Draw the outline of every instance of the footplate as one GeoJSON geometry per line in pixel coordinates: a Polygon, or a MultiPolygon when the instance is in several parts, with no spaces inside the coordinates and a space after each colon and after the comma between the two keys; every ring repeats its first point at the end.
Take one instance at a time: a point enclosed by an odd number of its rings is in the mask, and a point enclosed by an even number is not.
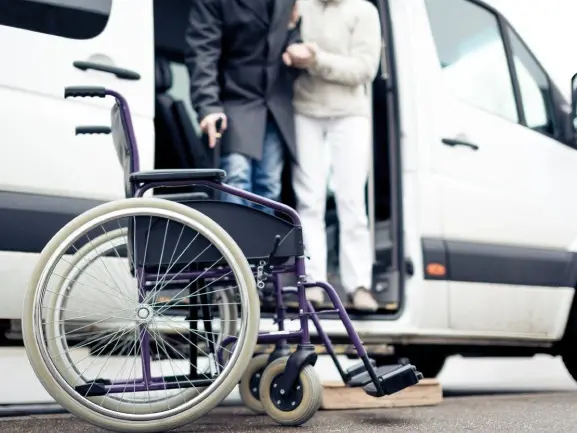
{"type": "MultiPolygon", "coordinates": [[[[358,362],[360,363],[355,364],[348,368],[345,372],[347,379],[346,383],[350,386],[350,381],[356,377],[365,373],[368,375],[366,365],[362,362],[358,362]]],[[[373,368],[376,368],[376,362],[373,358],[368,360],[373,368]]],[[[362,386],[361,384],[356,386],[362,386]]]]}
{"type": "MultiPolygon", "coordinates": [[[[350,369],[357,373],[350,374],[350,378],[346,385],[350,387],[361,387],[373,382],[372,381],[371,377],[363,363],[361,369],[361,365],[356,365],[347,370],[348,374],[350,369]]],[[[397,368],[402,366],[397,364],[393,365],[388,365],[376,368],[376,363],[372,362],[371,363],[376,372],[378,378],[380,370],[384,374],[389,371],[397,368]]]]}
{"type": "Polygon", "coordinates": [[[96,379],[91,382],[81,385],[75,387],[75,390],[81,395],[85,397],[99,396],[103,396],[107,395],[107,391],[106,386],[111,384],[110,380],[102,379],[96,379]]]}
{"type": "Polygon", "coordinates": [[[380,397],[393,394],[418,383],[423,377],[422,373],[416,370],[415,366],[409,364],[405,365],[387,365],[378,368],[376,372],[382,392],[381,393],[370,379],[363,387],[364,391],[369,395],[376,397],[380,397]]]}

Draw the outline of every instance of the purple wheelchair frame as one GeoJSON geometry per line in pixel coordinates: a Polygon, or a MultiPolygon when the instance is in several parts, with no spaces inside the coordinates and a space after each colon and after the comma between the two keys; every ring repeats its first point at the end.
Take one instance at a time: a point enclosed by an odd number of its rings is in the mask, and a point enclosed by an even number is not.
{"type": "MultiPolygon", "coordinates": [[[[355,386],[371,386],[371,395],[380,396],[393,393],[418,382],[423,377],[409,364],[395,366],[392,370],[412,374],[411,378],[403,377],[402,383],[392,387],[386,385],[382,372],[378,371],[355,330],[342,302],[335,289],[329,283],[306,280],[305,255],[294,256],[294,264],[271,267],[269,276],[274,286],[276,301],[276,314],[275,321],[279,332],[259,333],[258,344],[275,344],[276,348],[270,356],[270,360],[289,355],[287,366],[282,378],[287,390],[297,381],[300,370],[307,365],[315,365],[317,358],[315,347],[311,343],[309,328],[309,319],[313,322],[319,337],[332,359],[344,383],[350,383],[353,379],[365,376],[355,386]],[[336,313],[342,322],[350,340],[362,362],[346,371],[341,366],[329,337],[323,329],[316,311],[306,297],[306,290],[310,287],[320,287],[326,292],[335,309],[322,313],[336,313]],[[286,310],[283,299],[286,294],[298,295],[298,316],[301,328],[297,331],[285,331],[286,310]],[[282,287],[279,274],[292,273],[297,276],[297,287],[282,287]],[[298,342],[296,351],[290,354],[288,342],[298,342]]],[[[65,97],[114,97],[116,101],[113,111],[117,110],[125,139],[124,150],[115,143],[118,152],[125,152],[125,162],[119,153],[127,181],[126,197],[141,197],[151,188],[201,186],[211,188],[275,210],[288,216],[293,226],[300,231],[301,221],[296,211],[288,206],[213,180],[202,179],[202,172],[212,173],[216,170],[172,170],[176,173],[191,172],[190,180],[137,182],[131,181],[131,175],[139,173],[139,156],[129,108],[126,99],[115,91],[94,87],[70,87],[65,89],[65,97]]],[[[117,392],[125,392],[128,385],[134,392],[173,389],[190,386],[191,380],[186,376],[170,377],[152,377],[150,361],[150,336],[145,326],[141,326],[140,336],[143,377],[141,381],[119,381],[112,383],[93,383],[84,392],[88,395],[100,395],[117,392]]],[[[179,278],[193,279],[203,275],[208,278],[217,277],[223,274],[223,270],[179,273],[179,278]]],[[[235,343],[236,337],[229,336],[222,341],[217,356],[219,364],[223,365],[222,349],[235,343]]],[[[115,132],[113,123],[112,129],[100,127],[83,127],[87,133],[115,132]]],[[[193,379],[193,386],[208,386],[214,379],[193,379]]],[[[139,289],[139,301],[143,302],[145,287],[139,289]]],[[[143,281],[151,281],[151,277],[144,275],[143,281]]],[[[141,275],[143,269],[136,269],[137,275],[141,275]]],[[[174,274],[170,273],[166,277],[171,278],[174,274]]]]}

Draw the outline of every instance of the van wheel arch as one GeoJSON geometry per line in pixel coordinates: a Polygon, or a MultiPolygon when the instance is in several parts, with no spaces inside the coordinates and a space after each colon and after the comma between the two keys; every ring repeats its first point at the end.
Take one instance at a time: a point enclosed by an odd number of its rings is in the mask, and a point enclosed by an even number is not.
{"type": "MultiPolygon", "coordinates": [[[[557,343],[557,351],[560,355],[566,348],[565,346],[573,344],[577,341],[577,293],[575,293],[573,297],[568,317],[566,322],[565,329],[562,339],[557,343]]],[[[574,286],[576,288],[573,290],[577,291],[577,281],[574,286]]]]}
{"type": "Polygon", "coordinates": [[[567,370],[574,380],[577,382],[577,294],[574,294],[563,337],[555,350],[556,354],[560,355],[567,370]]]}

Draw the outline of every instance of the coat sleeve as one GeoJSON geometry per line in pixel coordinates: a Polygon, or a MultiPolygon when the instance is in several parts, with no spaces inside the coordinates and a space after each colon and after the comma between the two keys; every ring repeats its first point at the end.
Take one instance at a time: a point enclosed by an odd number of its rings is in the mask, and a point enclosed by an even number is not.
{"type": "Polygon", "coordinates": [[[189,72],[190,82],[190,92],[191,102],[200,120],[209,114],[224,111],[220,98],[220,92],[218,76],[218,65],[221,54],[222,24],[222,18],[220,0],[195,0],[190,2],[189,20],[185,38],[185,53],[184,60],[189,72]]]}
{"type": "Polygon", "coordinates": [[[350,55],[340,55],[327,52],[317,47],[315,63],[308,68],[311,75],[317,76],[327,81],[353,86],[365,84],[371,82],[376,76],[380,62],[382,34],[378,11],[372,4],[366,3],[366,7],[359,11],[359,18],[352,32],[350,51],[350,55]]]}

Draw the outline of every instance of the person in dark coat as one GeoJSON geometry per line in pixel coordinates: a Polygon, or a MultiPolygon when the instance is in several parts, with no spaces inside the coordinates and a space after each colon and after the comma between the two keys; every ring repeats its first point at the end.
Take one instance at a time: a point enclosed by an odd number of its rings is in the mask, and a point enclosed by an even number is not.
{"type": "MultiPolygon", "coordinates": [[[[285,158],[285,148],[291,158],[296,158],[294,115],[292,102],[293,83],[299,70],[288,65],[292,62],[285,51],[290,47],[305,58],[312,53],[300,42],[298,15],[295,0],[192,0],[186,39],[185,61],[190,75],[191,102],[198,115],[201,129],[208,137],[209,147],[214,148],[219,133],[217,129],[218,121],[222,120],[220,147],[220,165],[227,173],[225,183],[274,200],[279,200],[281,189],[281,176],[285,158]]],[[[227,200],[243,202],[237,198],[228,195],[227,200]]]]}

